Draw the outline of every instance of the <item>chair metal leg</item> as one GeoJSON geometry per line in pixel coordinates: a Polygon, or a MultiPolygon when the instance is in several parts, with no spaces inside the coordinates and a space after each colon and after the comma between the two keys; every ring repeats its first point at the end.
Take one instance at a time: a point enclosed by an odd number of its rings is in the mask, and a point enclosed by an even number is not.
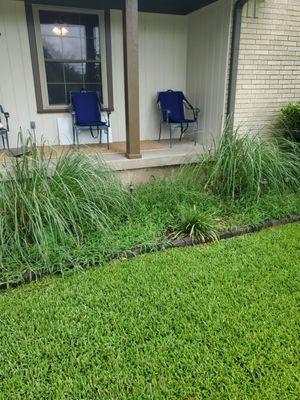
{"type": "Polygon", "coordinates": [[[109,136],[109,132],[107,129],[107,145],[108,151],[110,149],[109,136]]]}
{"type": "Polygon", "coordinates": [[[102,130],[100,130],[100,144],[102,144],[102,130]]]}
{"type": "Polygon", "coordinates": [[[161,140],[162,128],[162,122],[160,122],[160,124],[159,137],[158,142],[162,141],[161,140]]]}
{"type": "Polygon", "coordinates": [[[180,141],[182,141],[182,138],[184,133],[184,129],[182,124],[181,123],[181,128],[180,141]]]}
{"type": "Polygon", "coordinates": [[[77,149],[79,150],[79,135],[78,130],[79,129],[75,128],[76,142],[77,149]]]}
{"type": "Polygon", "coordinates": [[[173,130],[171,124],[170,125],[170,148],[172,148],[172,138],[173,130]]]}
{"type": "Polygon", "coordinates": [[[196,147],[197,141],[198,127],[198,123],[196,123],[194,127],[194,144],[196,147]]]}
{"type": "Polygon", "coordinates": [[[7,149],[9,149],[9,143],[8,134],[7,131],[5,137],[6,135],[6,139],[7,149]]]}
{"type": "Polygon", "coordinates": [[[72,128],[73,134],[73,146],[77,145],[76,144],[75,128],[74,124],[72,128]]]}
{"type": "Polygon", "coordinates": [[[2,137],[3,149],[7,148],[5,146],[5,142],[4,135],[0,136],[2,137]]]}

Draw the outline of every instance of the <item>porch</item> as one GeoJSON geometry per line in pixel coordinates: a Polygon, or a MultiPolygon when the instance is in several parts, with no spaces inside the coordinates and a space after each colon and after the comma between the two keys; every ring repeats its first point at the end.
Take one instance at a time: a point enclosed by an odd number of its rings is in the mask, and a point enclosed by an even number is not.
{"type": "MultiPolygon", "coordinates": [[[[130,159],[125,157],[126,151],[126,142],[118,142],[112,143],[109,150],[105,144],[101,144],[80,145],[78,151],[93,159],[101,158],[114,170],[116,171],[123,182],[127,185],[144,183],[154,178],[169,175],[180,166],[184,164],[199,160],[199,157],[207,150],[202,146],[194,143],[189,140],[183,139],[181,142],[175,141],[171,149],[168,140],[163,140],[159,143],[156,141],[141,141],[141,159],[130,159]]],[[[65,154],[73,148],[73,146],[45,146],[44,151],[45,155],[51,155],[53,161],[58,160],[61,155],[65,154]]],[[[0,164],[9,163],[12,157],[7,150],[0,150],[0,164]]],[[[2,169],[0,165],[0,174],[2,169]]]]}
{"type": "MultiPolygon", "coordinates": [[[[23,132],[32,134],[32,126],[36,127],[34,132],[38,143],[44,141],[59,152],[59,147],[71,144],[71,130],[70,117],[65,107],[42,102],[52,84],[46,81],[46,90],[42,82],[46,75],[45,68],[37,58],[38,28],[34,16],[39,10],[52,11],[62,10],[65,14],[72,13],[100,14],[103,10],[106,40],[103,52],[105,67],[103,71],[104,104],[111,112],[110,151],[106,150],[106,144],[101,145],[87,134],[82,135],[80,150],[91,155],[101,152],[109,164],[119,171],[179,165],[192,153],[203,150],[219,137],[226,117],[226,90],[228,73],[232,0],[207,0],[173,1],[163,0],[151,1],[124,0],[106,1],[33,0],[27,1],[3,0],[0,5],[0,16],[3,20],[4,32],[0,45],[1,53],[9,56],[3,60],[4,74],[0,74],[0,101],[11,114],[11,136],[12,148],[17,145],[17,134],[21,126],[23,132]],[[168,130],[164,130],[161,144],[157,143],[160,116],[156,104],[157,92],[170,89],[179,90],[184,92],[193,105],[200,108],[199,129],[196,148],[190,138],[180,142],[175,141],[172,150],[167,146],[168,130]],[[19,62],[21,54],[23,65],[19,62]],[[14,24],[18,25],[17,31],[14,24]]],[[[69,65],[75,60],[68,60],[69,65]]]]}
{"type": "MultiPolygon", "coordinates": [[[[116,142],[111,144],[109,150],[106,145],[100,144],[80,145],[78,151],[92,158],[100,156],[102,158],[110,165],[112,169],[119,171],[126,170],[133,170],[137,169],[179,165],[194,159],[203,152],[203,146],[195,144],[189,140],[184,139],[181,141],[175,141],[171,149],[168,140],[162,140],[161,142],[153,141],[141,141],[140,145],[141,151],[142,159],[129,159],[123,156],[126,154],[126,142],[116,142]]],[[[46,147],[46,154],[52,152],[54,159],[67,152],[73,147],[71,146],[55,146],[51,147],[46,147]]]]}

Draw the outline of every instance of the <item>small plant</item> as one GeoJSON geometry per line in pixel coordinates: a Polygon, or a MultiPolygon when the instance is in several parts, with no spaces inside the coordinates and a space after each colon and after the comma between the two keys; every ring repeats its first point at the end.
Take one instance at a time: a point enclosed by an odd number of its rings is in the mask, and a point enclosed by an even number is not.
{"type": "Polygon", "coordinates": [[[281,138],[295,141],[300,143],[300,102],[295,103],[288,104],[288,105],[281,109],[280,115],[277,120],[275,124],[275,133],[277,137],[281,138]]]}
{"type": "Polygon", "coordinates": [[[200,166],[203,168],[205,189],[208,188],[221,197],[235,200],[241,198],[252,198],[257,199],[265,192],[281,193],[287,190],[296,190],[300,185],[300,162],[299,153],[295,146],[291,146],[288,150],[284,150],[276,143],[270,141],[268,142],[257,136],[251,134],[243,135],[239,133],[238,129],[233,130],[228,123],[213,154],[210,158],[204,159],[200,166]]]}
{"type": "Polygon", "coordinates": [[[208,239],[214,241],[218,240],[218,236],[212,225],[211,219],[207,215],[201,214],[195,205],[194,207],[190,208],[184,208],[180,209],[175,223],[171,228],[171,238],[174,239],[181,237],[188,236],[193,239],[199,239],[203,242],[208,239]]]}

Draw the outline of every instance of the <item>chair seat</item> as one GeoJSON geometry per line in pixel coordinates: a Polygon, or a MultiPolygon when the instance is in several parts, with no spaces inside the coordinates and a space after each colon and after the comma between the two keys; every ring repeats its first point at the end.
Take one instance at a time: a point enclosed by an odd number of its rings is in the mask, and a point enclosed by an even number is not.
{"type": "Polygon", "coordinates": [[[108,124],[105,122],[99,121],[101,122],[97,121],[98,122],[92,121],[86,121],[83,123],[78,123],[77,121],[76,125],[78,126],[85,127],[99,127],[103,126],[108,127],[108,124]]]}
{"type": "Polygon", "coordinates": [[[187,124],[191,124],[196,122],[196,119],[182,119],[174,120],[176,119],[171,119],[170,123],[171,122],[172,123],[187,124]]]}

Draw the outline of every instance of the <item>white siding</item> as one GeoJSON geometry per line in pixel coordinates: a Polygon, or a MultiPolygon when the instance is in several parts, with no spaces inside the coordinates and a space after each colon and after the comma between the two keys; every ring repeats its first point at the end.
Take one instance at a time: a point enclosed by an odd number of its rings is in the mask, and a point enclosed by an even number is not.
{"type": "Polygon", "coordinates": [[[158,137],[159,115],[156,104],[157,92],[170,89],[186,91],[186,71],[187,49],[187,17],[161,14],[156,14],[140,13],[139,18],[139,52],[140,74],[140,125],[141,139],[152,139],[158,137]]]}
{"type": "MultiPolygon", "coordinates": [[[[183,16],[176,16],[161,14],[139,13],[139,70],[140,92],[140,132],[142,140],[153,139],[158,137],[158,131],[159,115],[156,104],[157,91],[166,90],[171,88],[185,91],[186,87],[187,32],[187,17],[183,16]]],[[[113,136],[113,141],[124,141],[126,137],[125,124],[125,111],[123,45],[122,16],[121,11],[111,11],[112,41],[113,75],[114,97],[115,112],[112,114],[113,136]]]]}
{"type": "Polygon", "coordinates": [[[189,15],[188,26],[189,26],[188,39],[187,85],[187,94],[193,103],[199,107],[201,111],[200,118],[200,126],[202,133],[199,140],[204,144],[207,144],[220,136],[224,115],[224,109],[226,85],[226,80],[228,60],[229,36],[231,9],[232,4],[231,0],[221,0],[189,15]]]}
{"type": "Polygon", "coordinates": [[[123,42],[122,15],[122,11],[112,10],[111,13],[111,29],[112,51],[113,93],[114,91],[114,111],[111,116],[112,122],[112,131],[113,141],[117,142],[126,140],[125,104],[124,74],[123,42]]]}

